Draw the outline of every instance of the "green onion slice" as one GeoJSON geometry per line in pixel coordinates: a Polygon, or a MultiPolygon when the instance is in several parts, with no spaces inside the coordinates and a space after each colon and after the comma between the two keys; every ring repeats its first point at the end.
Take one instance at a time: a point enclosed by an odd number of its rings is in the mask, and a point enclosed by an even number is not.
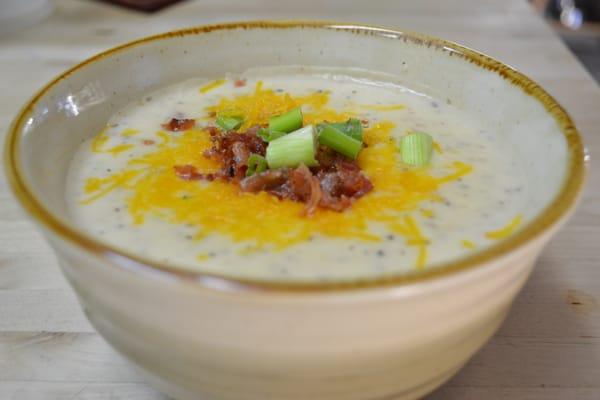
{"type": "Polygon", "coordinates": [[[330,124],[323,127],[319,136],[319,142],[324,145],[352,159],[356,159],[362,147],[362,143],[345,134],[341,131],[330,124]]]}
{"type": "Polygon", "coordinates": [[[303,119],[301,108],[298,107],[284,114],[270,118],[269,123],[269,130],[273,132],[281,132],[288,133],[299,129],[302,127],[303,119]]]}
{"type": "Polygon", "coordinates": [[[414,132],[400,138],[400,151],[403,163],[418,167],[427,165],[431,159],[433,146],[433,139],[429,134],[421,132],[414,132]]]}
{"type": "Polygon", "coordinates": [[[304,127],[270,142],[266,151],[266,158],[268,165],[271,169],[286,167],[296,167],[303,163],[309,167],[319,165],[315,158],[317,140],[316,139],[316,131],[313,125],[308,125],[304,127]]]}
{"type": "Polygon", "coordinates": [[[223,129],[227,131],[232,130],[237,130],[241,125],[243,121],[243,117],[234,116],[230,116],[218,115],[216,120],[216,124],[220,126],[223,129]]]}
{"type": "Polygon", "coordinates": [[[261,128],[257,133],[258,136],[262,138],[264,142],[270,142],[282,136],[286,135],[286,133],[285,132],[281,132],[273,131],[269,129],[261,128]]]}
{"type": "Polygon", "coordinates": [[[351,118],[344,122],[324,124],[320,124],[317,126],[319,133],[327,125],[332,126],[348,136],[352,138],[361,142],[363,141],[363,130],[361,122],[357,119],[351,118]]]}
{"type": "Polygon", "coordinates": [[[266,171],[267,167],[267,161],[262,155],[252,153],[248,158],[246,176],[249,176],[266,171]]]}

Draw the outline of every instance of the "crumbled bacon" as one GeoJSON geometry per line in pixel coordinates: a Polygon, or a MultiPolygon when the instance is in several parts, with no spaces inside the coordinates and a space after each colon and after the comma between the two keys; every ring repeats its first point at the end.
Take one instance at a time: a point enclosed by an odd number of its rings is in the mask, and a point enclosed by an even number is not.
{"type": "Polygon", "coordinates": [[[247,177],[240,181],[240,187],[242,191],[249,192],[271,191],[276,190],[287,183],[289,176],[289,170],[285,168],[281,169],[273,170],[268,170],[264,172],[247,177]]]}
{"type": "Polygon", "coordinates": [[[183,131],[191,129],[195,126],[195,119],[179,118],[172,118],[168,123],[162,124],[162,127],[167,130],[175,132],[179,131],[183,131]]]}
{"type": "Polygon", "coordinates": [[[238,88],[239,87],[244,87],[246,84],[246,79],[238,79],[234,81],[234,87],[238,88]]]}
{"type": "Polygon", "coordinates": [[[155,144],[155,141],[150,139],[146,139],[142,141],[142,144],[147,145],[151,145],[155,144]]]}
{"type": "Polygon", "coordinates": [[[326,148],[319,148],[316,157],[319,165],[310,169],[303,165],[293,169],[284,168],[266,171],[249,177],[245,177],[249,155],[253,153],[265,156],[266,144],[257,134],[259,127],[255,126],[242,133],[233,131],[222,132],[213,127],[206,128],[213,143],[212,148],[204,152],[204,156],[218,162],[221,167],[217,173],[207,174],[200,173],[192,165],[175,166],[175,173],[181,178],[187,180],[207,180],[222,179],[237,183],[242,191],[255,193],[265,191],[281,199],[288,199],[305,203],[305,215],[312,215],[318,207],[340,212],[349,208],[355,200],[365,195],[373,189],[371,181],[364,175],[356,162],[326,148]]]}
{"type": "Polygon", "coordinates": [[[204,174],[199,172],[194,166],[190,165],[175,165],[174,167],[175,173],[178,177],[184,180],[205,180],[212,181],[219,177],[219,174],[211,173],[204,174]]]}
{"type": "Polygon", "coordinates": [[[337,164],[333,171],[328,172],[324,170],[319,171],[317,174],[323,193],[319,206],[337,211],[341,211],[351,206],[354,200],[363,196],[372,190],[373,186],[371,182],[360,170],[356,163],[351,163],[347,161],[337,164]]]}
{"type": "Polygon", "coordinates": [[[305,211],[306,215],[312,215],[320,203],[322,196],[322,191],[319,180],[311,172],[305,165],[301,165],[292,172],[290,181],[291,185],[297,196],[301,196],[301,201],[306,202],[305,211]]]}
{"type": "Polygon", "coordinates": [[[224,133],[219,133],[218,130],[209,130],[213,144],[212,148],[204,152],[204,156],[218,162],[221,166],[222,175],[228,178],[239,180],[245,177],[248,157],[252,153],[265,156],[266,146],[262,139],[257,135],[258,127],[253,127],[242,133],[231,131],[224,133]]]}

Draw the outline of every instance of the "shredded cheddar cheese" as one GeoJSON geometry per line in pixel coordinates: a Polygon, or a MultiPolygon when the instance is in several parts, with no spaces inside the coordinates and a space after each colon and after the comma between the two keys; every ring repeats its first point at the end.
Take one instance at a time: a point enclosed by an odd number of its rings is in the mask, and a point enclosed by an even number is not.
{"type": "Polygon", "coordinates": [[[486,238],[494,240],[502,239],[508,236],[514,232],[518,228],[522,221],[522,216],[517,214],[512,220],[512,221],[505,226],[499,229],[494,231],[490,231],[485,234],[486,238]]]}
{"type": "Polygon", "coordinates": [[[121,133],[122,136],[127,137],[133,136],[141,132],[137,129],[127,128],[128,129],[124,129],[121,133]]]}
{"type": "Polygon", "coordinates": [[[212,90],[217,88],[222,85],[226,82],[226,79],[219,79],[210,82],[200,88],[199,91],[204,94],[212,90]]]}
{"type": "Polygon", "coordinates": [[[88,204],[106,195],[115,189],[121,187],[128,187],[128,184],[141,172],[137,170],[125,170],[125,171],[115,174],[103,179],[95,178],[89,178],[86,183],[84,190],[87,193],[92,195],[81,202],[83,204],[88,204]]]}
{"type": "MultiPolygon", "coordinates": [[[[437,191],[440,186],[470,173],[473,167],[461,162],[456,162],[446,167],[447,174],[441,177],[431,176],[426,168],[415,169],[402,167],[392,132],[395,125],[388,121],[373,121],[370,127],[364,130],[363,135],[366,146],[360,153],[357,161],[374,186],[373,191],[354,203],[351,208],[342,213],[318,208],[312,217],[302,216],[303,204],[286,199],[282,200],[265,192],[253,193],[241,192],[236,185],[218,180],[213,182],[187,181],[177,177],[173,170],[174,165],[191,165],[204,174],[218,169],[216,162],[203,156],[203,152],[211,147],[210,135],[202,130],[191,130],[174,135],[161,131],[155,133],[162,140],[152,151],[128,161],[126,169],[104,178],[89,178],[85,187],[87,198],[82,201],[87,204],[117,189],[126,189],[128,209],[135,224],[143,224],[147,216],[154,216],[175,224],[190,224],[198,228],[197,239],[209,234],[222,234],[235,242],[247,244],[245,251],[254,251],[262,249],[279,250],[304,241],[315,235],[337,238],[379,241],[383,238],[372,231],[372,224],[378,224],[401,236],[407,245],[416,248],[416,268],[422,268],[426,265],[429,240],[423,233],[417,220],[410,212],[417,212],[422,201],[439,201],[437,191]]],[[[259,81],[253,92],[230,98],[221,98],[216,105],[206,108],[209,113],[236,113],[245,117],[241,131],[257,124],[265,124],[272,115],[281,114],[299,106],[303,107],[305,124],[344,121],[356,115],[349,111],[338,112],[326,107],[330,96],[327,92],[317,92],[304,96],[293,96],[267,89],[259,81]]],[[[91,146],[93,151],[102,152],[108,138],[102,133],[94,139],[91,146]]],[[[200,89],[207,90],[222,82],[216,81],[200,89]]],[[[433,211],[421,209],[423,215],[433,217],[433,211]]],[[[199,260],[207,259],[201,253],[199,260]]]]}
{"type": "Polygon", "coordinates": [[[372,105],[360,104],[359,107],[362,108],[379,111],[391,111],[402,110],[402,109],[406,108],[405,105],[401,104],[383,105],[372,105]]]}
{"type": "Polygon", "coordinates": [[[476,246],[474,242],[464,239],[466,240],[462,240],[461,243],[464,248],[469,249],[471,250],[476,248],[476,246]]]}
{"type": "Polygon", "coordinates": [[[231,99],[223,98],[215,105],[207,108],[207,111],[219,114],[230,115],[239,115],[244,117],[244,122],[239,129],[243,131],[254,125],[268,123],[271,116],[283,114],[301,105],[303,109],[303,120],[305,125],[326,121],[333,122],[342,122],[356,115],[350,112],[339,113],[325,107],[329,100],[329,94],[325,92],[315,92],[305,96],[291,96],[287,93],[281,94],[269,89],[263,89],[263,83],[259,80],[253,93],[237,96],[231,99]]]}
{"type": "Polygon", "coordinates": [[[199,261],[205,261],[211,257],[206,253],[200,253],[196,255],[196,259],[199,261]]]}
{"type": "Polygon", "coordinates": [[[129,150],[135,146],[131,144],[122,144],[115,146],[111,148],[104,148],[110,138],[104,130],[92,140],[92,151],[99,153],[108,153],[114,156],[120,153],[129,150]]]}
{"type": "Polygon", "coordinates": [[[435,216],[435,215],[434,211],[430,209],[425,209],[423,208],[419,210],[422,215],[427,218],[434,218],[435,216]]]}

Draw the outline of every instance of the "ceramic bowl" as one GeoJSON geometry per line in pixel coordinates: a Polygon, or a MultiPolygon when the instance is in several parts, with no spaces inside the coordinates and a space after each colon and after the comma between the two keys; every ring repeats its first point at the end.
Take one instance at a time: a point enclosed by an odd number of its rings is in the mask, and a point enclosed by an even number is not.
{"type": "Polygon", "coordinates": [[[40,91],[17,117],[7,138],[6,169],[16,196],[45,234],[92,324],[109,343],[133,363],[158,388],[176,399],[326,399],[330,400],[373,399],[415,399],[434,389],[458,371],[498,328],[528,276],[541,250],[574,208],[584,179],[584,153],[580,138],[568,115],[543,89],[517,71],[479,53],[447,41],[377,27],[315,22],[253,22],[199,27],[142,39],[102,53],[72,68],[40,91]],[[64,197],[66,169],[79,143],[100,131],[109,117],[126,104],[158,88],[192,77],[217,78],[228,72],[240,72],[251,67],[283,64],[356,67],[394,74],[404,85],[449,102],[486,120],[514,144],[515,151],[528,161],[527,181],[532,187],[531,206],[536,208],[535,216],[515,235],[469,257],[410,275],[345,282],[302,284],[240,280],[213,275],[181,271],[117,250],[81,232],[69,219],[64,197]]]}

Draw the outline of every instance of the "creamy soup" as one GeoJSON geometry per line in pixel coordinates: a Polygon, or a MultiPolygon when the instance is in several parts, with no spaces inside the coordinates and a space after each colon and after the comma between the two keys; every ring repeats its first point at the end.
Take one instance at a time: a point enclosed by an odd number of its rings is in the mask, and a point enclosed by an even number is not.
{"type": "Polygon", "coordinates": [[[85,230],[109,244],[167,265],[230,276],[266,279],[323,281],[412,272],[429,268],[483,249],[515,232],[528,216],[523,214],[528,200],[520,163],[492,127],[453,106],[448,99],[436,99],[365,72],[355,71],[286,68],[257,70],[213,81],[200,80],[186,81],[151,94],[117,112],[98,135],[81,144],[69,171],[67,198],[73,218],[85,230]],[[220,168],[217,162],[205,154],[215,144],[211,137],[218,116],[235,111],[240,120],[239,134],[257,125],[266,125],[271,117],[288,111],[301,106],[304,125],[345,121],[352,117],[361,121],[364,144],[355,162],[373,187],[343,211],[321,208],[306,213],[306,204],[266,192],[250,193],[241,191],[239,185],[223,179],[185,179],[177,169],[185,165],[205,175],[220,168]],[[407,165],[400,156],[399,140],[412,132],[425,132],[433,138],[433,151],[426,166],[407,165]],[[167,124],[174,119],[188,122],[175,129],[167,124]]]}

